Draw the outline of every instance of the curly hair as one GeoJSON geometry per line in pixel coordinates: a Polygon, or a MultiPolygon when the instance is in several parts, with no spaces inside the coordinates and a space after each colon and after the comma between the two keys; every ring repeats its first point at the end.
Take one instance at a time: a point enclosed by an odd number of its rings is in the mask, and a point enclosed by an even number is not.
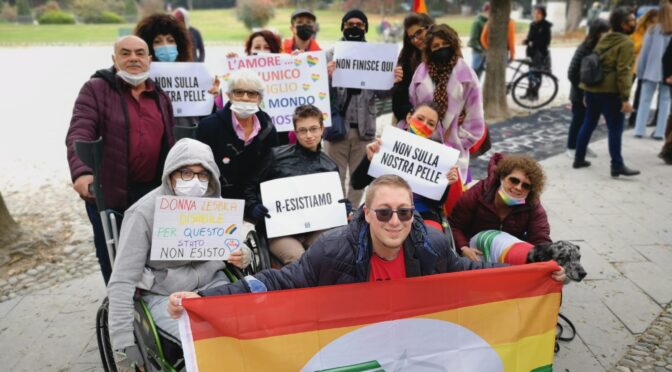
{"type": "Polygon", "coordinates": [[[280,53],[281,41],[280,37],[272,31],[266,30],[260,30],[250,34],[245,43],[245,52],[247,56],[251,54],[252,41],[259,36],[263,37],[266,42],[269,46],[271,53],[280,53]]]}
{"type": "Polygon", "coordinates": [[[537,200],[540,196],[543,190],[546,179],[546,177],[539,163],[533,158],[527,155],[505,155],[499,162],[496,167],[494,173],[497,178],[498,182],[512,173],[513,171],[518,170],[522,171],[529,179],[531,184],[531,188],[527,197],[527,200],[537,200]]]}
{"type": "Polygon", "coordinates": [[[144,40],[148,46],[150,55],[152,55],[153,61],[158,61],[155,55],[153,44],[154,39],[159,35],[171,35],[175,40],[178,51],[178,56],[176,61],[181,62],[192,62],[192,45],[191,38],[183,23],[178,21],[174,16],[166,14],[154,14],[146,17],[139,21],[134,31],[134,34],[144,40]]]}
{"type": "Polygon", "coordinates": [[[454,67],[456,65],[458,58],[462,57],[459,37],[456,31],[446,24],[433,25],[428,29],[425,37],[424,58],[428,68],[428,73],[436,87],[433,94],[433,98],[439,108],[439,117],[442,121],[448,108],[448,94],[446,88],[454,67]],[[454,48],[454,53],[450,61],[439,63],[432,62],[430,59],[432,42],[434,38],[438,38],[447,42],[450,48],[454,48]]]}

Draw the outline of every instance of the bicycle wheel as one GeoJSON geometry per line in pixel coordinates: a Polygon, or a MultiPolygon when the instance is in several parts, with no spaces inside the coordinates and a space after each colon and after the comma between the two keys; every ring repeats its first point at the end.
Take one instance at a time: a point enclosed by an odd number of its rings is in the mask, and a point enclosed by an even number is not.
{"type": "Polygon", "coordinates": [[[556,76],[544,71],[528,71],[516,79],[513,83],[513,87],[511,92],[514,102],[520,106],[527,109],[537,109],[548,105],[556,96],[558,92],[558,82],[556,76]]]}

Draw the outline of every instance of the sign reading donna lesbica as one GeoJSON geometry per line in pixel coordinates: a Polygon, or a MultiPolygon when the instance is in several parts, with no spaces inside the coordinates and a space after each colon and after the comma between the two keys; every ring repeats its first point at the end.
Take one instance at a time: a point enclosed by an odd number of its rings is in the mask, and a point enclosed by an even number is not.
{"type": "Polygon", "coordinates": [[[336,68],[333,73],[332,78],[332,86],[336,87],[381,90],[389,90],[394,85],[394,70],[398,56],[398,48],[397,44],[381,43],[355,42],[341,41],[336,44],[334,51],[334,59],[336,63],[336,68]]]}
{"type": "Polygon", "coordinates": [[[266,219],[267,235],[270,238],[326,229],[347,224],[346,208],[344,204],[337,202],[343,198],[339,176],[337,172],[328,172],[308,175],[282,178],[261,183],[260,187],[263,204],[269,211],[270,218],[266,219]]]}
{"type": "Polygon", "coordinates": [[[191,116],[203,116],[208,115],[212,112],[214,96],[207,91],[212,85],[213,79],[203,63],[171,62],[153,62],[150,66],[150,76],[159,87],[168,94],[171,100],[174,116],[178,117],[191,116]]]}
{"type": "Polygon", "coordinates": [[[242,231],[244,204],[244,200],[210,198],[159,196],[156,201],[150,259],[159,261],[172,260],[226,260],[231,253],[241,248],[243,237],[242,231]]]}
{"type": "Polygon", "coordinates": [[[229,80],[232,72],[241,69],[250,69],[257,72],[265,84],[263,101],[260,108],[269,114],[275,127],[278,132],[284,132],[293,130],[292,117],[296,107],[305,104],[311,104],[322,110],[325,126],[331,126],[331,117],[328,78],[325,53],[321,51],[301,53],[297,55],[281,54],[265,54],[227,59],[224,63],[225,67],[222,77],[222,91],[227,93],[229,80]]]}
{"type": "Polygon", "coordinates": [[[433,141],[394,127],[386,127],[382,135],[380,151],[374,155],[367,174],[376,177],[386,174],[395,174],[405,179],[410,185],[413,192],[435,200],[440,200],[448,185],[447,172],[458,161],[459,151],[433,141]]]}

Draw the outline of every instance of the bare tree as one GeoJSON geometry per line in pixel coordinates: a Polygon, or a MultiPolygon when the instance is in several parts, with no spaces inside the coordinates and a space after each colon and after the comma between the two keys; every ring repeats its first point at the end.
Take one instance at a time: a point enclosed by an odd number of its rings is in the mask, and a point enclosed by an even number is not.
{"type": "Polygon", "coordinates": [[[18,256],[33,256],[35,245],[38,243],[43,243],[40,238],[36,238],[35,234],[29,233],[22,229],[20,225],[16,222],[9,212],[1,193],[0,194],[0,266],[10,262],[18,256]]]}
{"type": "Polygon", "coordinates": [[[572,32],[577,30],[579,25],[582,18],[582,0],[569,0],[567,16],[566,21],[566,32],[572,32]]]}
{"type": "Polygon", "coordinates": [[[490,16],[488,21],[490,29],[488,43],[488,48],[486,51],[486,69],[485,80],[483,90],[485,112],[487,121],[496,121],[509,117],[509,111],[507,102],[506,87],[507,31],[511,8],[511,0],[492,0],[490,16]]]}

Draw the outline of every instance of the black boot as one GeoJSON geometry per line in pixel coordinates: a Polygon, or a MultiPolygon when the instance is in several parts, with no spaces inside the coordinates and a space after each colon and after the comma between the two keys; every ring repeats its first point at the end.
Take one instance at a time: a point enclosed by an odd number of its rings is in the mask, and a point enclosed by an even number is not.
{"type": "Polygon", "coordinates": [[[584,160],[575,160],[573,164],[573,168],[577,169],[585,167],[588,167],[592,164],[588,161],[584,160]]]}
{"type": "Polygon", "coordinates": [[[612,168],[611,172],[611,176],[613,177],[617,177],[621,175],[626,176],[632,176],[639,175],[641,172],[638,170],[631,169],[625,166],[621,167],[623,168],[616,169],[612,168]]]}

